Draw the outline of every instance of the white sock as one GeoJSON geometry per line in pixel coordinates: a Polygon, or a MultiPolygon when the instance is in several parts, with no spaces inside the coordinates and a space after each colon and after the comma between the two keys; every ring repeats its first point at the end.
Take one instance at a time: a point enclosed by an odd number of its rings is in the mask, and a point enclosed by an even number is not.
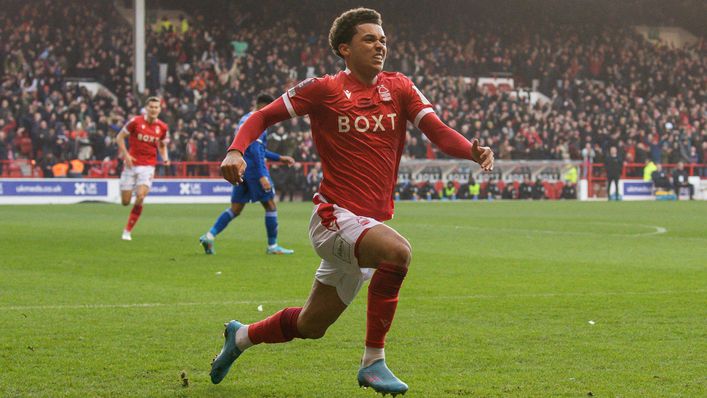
{"type": "Polygon", "coordinates": [[[270,245],[268,245],[268,248],[273,249],[276,247],[277,247],[277,243],[270,245]]]}
{"type": "Polygon", "coordinates": [[[235,341],[237,347],[241,352],[254,345],[251,341],[248,336],[248,325],[245,325],[241,327],[236,331],[235,341]]]}
{"type": "Polygon", "coordinates": [[[375,348],[366,346],[364,352],[362,363],[362,367],[368,367],[376,361],[380,359],[385,359],[384,348],[375,348]]]}
{"type": "Polygon", "coordinates": [[[206,235],[207,239],[212,240],[216,239],[215,238],[215,237],[210,231],[206,233],[206,235]]]}

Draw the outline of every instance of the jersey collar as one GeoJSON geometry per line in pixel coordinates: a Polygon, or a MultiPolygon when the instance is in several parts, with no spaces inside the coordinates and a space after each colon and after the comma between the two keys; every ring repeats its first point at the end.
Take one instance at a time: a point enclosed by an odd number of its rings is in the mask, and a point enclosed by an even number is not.
{"type": "MultiPolygon", "coordinates": [[[[356,77],[352,76],[352,74],[351,70],[347,67],[344,71],[344,73],[353,81],[360,85],[365,87],[369,87],[369,86],[364,84],[357,79],[356,77]]],[[[378,75],[376,75],[373,80],[372,84],[370,85],[372,86],[376,85],[378,81],[378,75]]]]}

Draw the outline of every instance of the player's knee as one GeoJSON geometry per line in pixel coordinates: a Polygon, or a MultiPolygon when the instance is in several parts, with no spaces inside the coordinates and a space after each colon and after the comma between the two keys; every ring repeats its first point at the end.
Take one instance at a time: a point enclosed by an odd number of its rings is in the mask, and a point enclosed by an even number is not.
{"type": "Polygon", "coordinates": [[[389,250],[387,254],[387,262],[396,266],[403,268],[407,268],[411,262],[412,256],[412,251],[410,245],[405,241],[400,241],[389,250]]]}
{"type": "Polygon", "coordinates": [[[130,204],[130,200],[121,200],[121,204],[124,206],[128,206],[130,204]]]}

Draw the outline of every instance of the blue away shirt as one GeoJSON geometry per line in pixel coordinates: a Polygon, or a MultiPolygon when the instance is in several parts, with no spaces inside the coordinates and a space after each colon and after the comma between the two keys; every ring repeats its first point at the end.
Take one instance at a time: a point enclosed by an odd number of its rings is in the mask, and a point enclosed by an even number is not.
{"type": "MultiPolygon", "coordinates": [[[[250,144],[243,155],[247,165],[244,178],[253,179],[258,179],[264,176],[269,176],[269,172],[266,166],[265,161],[266,158],[273,161],[278,161],[281,159],[281,155],[267,150],[267,130],[265,130],[256,141],[250,144]]],[[[242,117],[239,122],[236,131],[238,131],[245,122],[253,113],[249,112],[242,117]]]]}

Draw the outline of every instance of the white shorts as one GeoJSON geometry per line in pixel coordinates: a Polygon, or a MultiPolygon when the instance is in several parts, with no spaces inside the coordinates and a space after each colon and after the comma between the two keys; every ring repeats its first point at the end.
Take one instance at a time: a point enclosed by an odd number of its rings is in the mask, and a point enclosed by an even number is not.
{"type": "MultiPolygon", "coordinates": [[[[333,204],[321,203],[315,206],[310,222],[309,233],[311,242],[316,252],[323,259],[315,275],[316,279],[323,284],[335,287],[339,296],[344,304],[349,305],[356,296],[365,281],[370,279],[376,269],[368,268],[359,268],[357,250],[360,241],[369,229],[382,223],[374,219],[366,217],[358,216],[348,210],[333,204]]],[[[319,199],[323,200],[322,195],[317,195],[319,199]]]]}
{"type": "Polygon", "coordinates": [[[144,185],[151,189],[152,181],[154,176],[155,168],[154,166],[135,166],[131,168],[124,168],[121,174],[120,181],[120,190],[123,191],[134,190],[139,185],[144,185]]]}

